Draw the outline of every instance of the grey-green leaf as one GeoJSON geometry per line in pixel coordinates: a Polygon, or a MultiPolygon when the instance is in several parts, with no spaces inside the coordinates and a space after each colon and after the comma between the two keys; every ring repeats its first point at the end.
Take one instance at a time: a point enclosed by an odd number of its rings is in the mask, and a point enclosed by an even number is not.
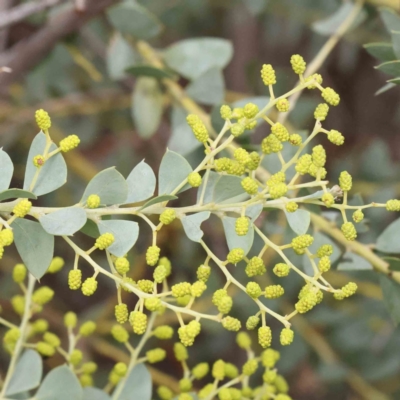
{"type": "Polygon", "coordinates": [[[141,76],[150,77],[159,79],[168,78],[173,78],[174,76],[172,73],[164,69],[154,67],[150,65],[137,65],[126,68],[126,72],[134,76],[140,77],[141,76]]]}
{"type": "Polygon", "coordinates": [[[172,195],[160,195],[162,196],[158,196],[146,202],[139,210],[140,211],[153,205],[156,204],[168,201],[177,199],[179,197],[172,195]]]}
{"type": "Polygon", "coordinates": [[[384,275],[380,275],[379,277],[382,290],[384,303],[389,313],[390,314],[395,325],[398,325],[400,322],[400,285],[391,279],[384,275]]]}
{"type": "Polygon", "coordinates": [[[85,387],[83,390],[83,400],[111,400],[111,398],[108,394],[101,390],[97,388],[91,387],[85,387]]]}
{"type": "Polygon", "coordinates": [[[134,36],[135,38],[147,40],[159,34],[162,29],[162,25],[155,15],[151,13],[144,7],[134,2],[125,1],[108,10],[107,15],[109,20],[116,30],[122,33],[134,36]]]}
{"type": "Polygon", "coordinates": [[[151,400],[152,396],[152,381],[151,376],[146,367],[142,364],[137,364],[132,370],[128,376],[121,380],[116,389],[114,393],[119,391],[120,384],[124,386],[120,394],[116,396],[113,396],[113,400],[131,400],[135,399],[146,400],[151,400]]]}
{"type": "Polygon", "coordinates": [[[127,198],[128,190],[128,185],[123,176],[113,167],[111,167],[100,172],[96,175],[92,179],[87,186],[82,197],[81,202],[85,202],[90,195],[95,194],[99,196],[102,205],[106,205],[123,204],[127,198]]]}
{"type": "Polygon", "coordinates": [[[380,60],[384,62],[387,61],[391,61],[396,60],[396,56],[393,50],[393,48],[392,43],[378,42],[380,43],[369,43],[364,45],[364,47],[368,53],[380,60]]]}
{"type": "Polygon", "coordinates": [[[228,64],[232,57],[233,53],[233,48],[231,43],[225,39],[215,38],[195,38],[180,41],[169,47],[164,53],[164,60],[169,67],[189,79],[195,79],[199,77],[211,68],[223,68],[228,64]]]}
{"type": "Polygon", "coordinates": [[[54,368],[50,371],[45,378],[35,396],[35,400],[83,400],[83,392],[80,384],[76,376],[66,365],[54,368]]]}
{"type": "Polygon", "coordinates": [[[207,204],[213,201],[213,197],[215,185],[216,183],[219,179],[221,175],[210,170],[209,175],[207,182],[203,177],[203,179],[202,183],[198,189],[197,194],[197,203],[199,202],[201,197],[201,192],[202,194],[204,186],[206,183],[205,192],[204,190],[203,204],[207,204]]]}
{"type": "Polygon", "coordinates": [[[254,238],[254,229],[253,224],[250,225],[248,233],[244,236],[239,236],[236,234],[235,227],[236,218],[232,217],[223,217],[222,220],[226,238],[229,250],[236,248],[242,248],[246,255],[250,250],[253,244],[254,238]]]}
{"type": "Polygon", "coordinates": [[[87,219],[86,212],[80,207],[67,207],[45,215],[39,218],[40,223],[47,233],[54,235],[72,235],[76,232],[80,230],[85,224],[87,219]]]}
{"type": "Polygon", "coordinates": [[[106,220],[98,223],[98,227],[101,234],[108,233],[112,233],[115,239],[114,243],[107,249],[110,253],[118,257],[122,257],[133,247],[137,240],[139,232],[139,227],[138,223],[133,221],[115,220],[106,220]]]}
{"type": "Polygon", "coordinates": [[[217,68],[212,68],[207,71],[189,84],[186,89],[187,95],[193,99],[203,104],[210,105],[221,104],[224,98],[225,86],[223,74],[221,69],[217,68]]]}
{"type": "Polygon", "coordinates": [[[376,249],[381,252],[395,254],[400,253],[400,243],[399,239],[400,229],[400,218],[398,218],[387,227],[381,234],[377,239],[376,245],[376,249]]]}
{"type": "Polygon", "coordinates": [[[391,271],[395,271],[399,272],[400,270],[400,258],[392,257],[384,257],[383,260],[384,260],[389,264],[389,268],[391,271]]]}
{"type": "Polygon", "coordinates": [[[154,173],[151,167],[143,160],[142,162],[135,166],[129,175],[126,180],[128,187],[128,195],[125,203],[134,203],[138,202],[143,201],[153,196],[155,190],[156,184],[156,178],[154,173]]]}
{"type": "Polygon", "coordinates": [[[397,61],[391,61],[383,63],[375,67],[377,69],[387,74],[395,76],[399,76],[400,74],[400,60],[395,60],[397,61]]]}
{"type": "Polygon", "coordinates": [[[397,13],[395,13],[392,9],[384,7],[385,8],[380,8],[380,14],[385,26],[389,33],[393,31],[400,31],[400,18],[397,13]]]}
{"type": "MultiPolygon", "coordinates": [[[[63,157],[60,153],[53,156],[40,168],[40,172],[37,180],[32,190],[30,188],[32,182],[37,170],[33,163],[33,158],[37,155],[42,155],[44,152],[46,144],[46,137],[43,132],[39,132],[33,140],[29,151],[25,173],[24,184],[23,189],[32,192],[38,196],[49,193],[57,189],[66,183],[67,177],[67,167],[63,157]]],[[[53,142],[50,147],[50,152],[58,148],[53,142]]]]}
{"type": "Polygon", "coordinates": [[[2,201],[15,198],[20,198],[37,199],[37,196],[31,192],[20,189],[9,189],[0,193],[0,201],[2,201]]]}
{"type": "Polygon", "coordinates": [[[372,270],[373,268],[371,264],[364,258],[352,252],[346,252],[343,256],[343,261],[339,264],[337,269],[340,270],[372,270]]]}
{"type": "Polygon", "coordinates": [[[1,148],[0,149],[0,191],[4,191],[9,188],[9,187],[12,177],[14,169],[13,163],[11,159],[7,153],[1,148]]]}
{"type": "Polygon", "coordinates": [[[112,38],[108,46],[107,51],[106,63],[107,67],[108,73],[111,79],[118,80],[125,78],[127,76],[126,69],[139,62],[139,56],[133,49],[127,41],[123,38],[121,34],[117,32],[112,38]]]}
{"type": "Polygon", "coordinates": [[[189,239],[195,242],[200,242],[202,238],[204,233],[201,229],[201,223],[208,219],[210,216],[210,211],[205,211],[197,213],[191,215],[182,217],[181,220],[184,230],[186,234],[189,239]]]}
{"type": "Polygon", "coordinates": [[[18,252],[21,257],[23,262],[31,273],[39,280],[47,270],[53,257],[54,249],[54,236],[47,233],[38,222],[18,218],[13,222],[12,226],[14,230],[14,239],[18,252]]]}
{"type": "Polygon", "coordinates": [[[246,207],[245,215],[249,217],[253,222],[256,220],[263,210],[263,205],[261,204],[257,204],[253,205],[246,207]]]}
{"type": "Polygon", "coordinates": [[[137,79],[132,98],[132,117],[139,136],[146,139],[151,137],[157,130],[160,124],[163,111],[163,95],[158,81],[154,78],[144,76],[137,79]]]}
{"type": "Polygon", "coordinates": [[[299,209],[294,212],[290,213],[285,210],[285,214],[288,221],[288,223],[291,228],[296,234],[301,235],[306,233],[310,225],[311,217],[311,215],[309,211],[301,209],[299,209]]]}
{"type": "Polygon", "coordinates": [[[187,114],[182,108],[177,106],[173,106],[171,114],[171,127],[172,133],[169,139],[168,144],[169,149],[182,155],[188,154],[202,145],[195,137],[191,129],[187,123],[186,118],[187,114]]]}
{"type": "Polygon", "coordinates": [[[214,203],[220,203],[225,201],[229,199],[230,200],[234,199],[237,200],[237,197],[241,198],[243,197],[245,198],[249,196],[247,194],[244,190],[241,184],[242,178],[235,176],[225,175],[221,175],[215,184],[214,188],[213,199],[214,203]]]}
{"type": "Polygon", "coordinates": [[[42,376],[42,358],[36,351],[31,349],[27,349],[22,355],[19,359],[16,366],[9,384],[6,391],[6,396],[9,396],[36,388],[40,384],[42,376]]]}
{"type": "Polygon", "coordinates": [[[397,59],[400,59],[400,31],[392,31],[392,39],[393,49],[397,59]]]}
{"type": "MultiPolygon", "coordinates": [[[[161,162],[158,176],[159,186],[159,194],[171,194],[188,176],[192,172],[192,168],[186,159],[182,156],[172,151],[167,150],[161,162]]],[[[181,188],[178,193],[191,188],[187,184],[181,188]]]]}
{"type": "MultiPolygon", "coordinates": [[[[327,18],[313,23],[312,27],[314,31],[322,35],[330,35],[335,33],[338,27],[347,17],[353,10],[354,4],[347,2],[342,4],[336,12],[327,18]]],[[[359,25],[364,21],[367,15],[365,10],[361,10],[354,22],[352,24],[349,30],[355,29],[359,25]]]]}

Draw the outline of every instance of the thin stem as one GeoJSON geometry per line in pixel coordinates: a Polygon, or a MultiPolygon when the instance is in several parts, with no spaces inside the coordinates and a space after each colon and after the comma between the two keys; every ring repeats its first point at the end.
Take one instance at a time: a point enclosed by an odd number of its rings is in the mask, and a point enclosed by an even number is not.
{"type": "Polygon", "coordinates": [[[25,297],[25,307],[20,326],[19,325],[20,336],[17,342],[11,358],[10,362],[0,395],[0,399],[4,397],[13,374],[15,369],[16,364],[23,348],[23,345],[26,339],[28,323],[30,319],[31,315],[31,306],[32,294],[34,289],[35,283],[35,279],[33,275],[29,274],[27,291],[25,297]]]}

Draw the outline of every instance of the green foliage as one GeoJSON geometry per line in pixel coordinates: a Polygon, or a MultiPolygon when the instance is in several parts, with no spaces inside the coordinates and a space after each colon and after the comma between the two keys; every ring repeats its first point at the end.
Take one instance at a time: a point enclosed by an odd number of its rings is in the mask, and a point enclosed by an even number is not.
{"type": "Polygon", "coordinates": [[[39,354],[35,350],[27,349],[21,356],[17,364],[9,385],[6,392],[6,396],[10,396],[24,392],[34,389],[39,386],[42,378],[42,368],[43,370],[42,360],[39,354]]]}
{"type": "Polygon", "coordinates": [[[29,270],[32,275],[39,279],[43,276],[48,268],[53,257],[54,247],[54,236],[46,232],[42,227],[40,223],[24,219],[18,219],[13,223],[14,231],[14,238],[16,247],[23,262],[29,270]]]}

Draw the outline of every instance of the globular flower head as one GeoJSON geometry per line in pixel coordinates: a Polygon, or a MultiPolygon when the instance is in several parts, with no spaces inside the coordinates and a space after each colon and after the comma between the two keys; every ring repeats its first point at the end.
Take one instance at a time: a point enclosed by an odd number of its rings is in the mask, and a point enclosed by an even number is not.
{"type": "Polygon", "coordinates": [[[257,298],[261,295],[261,289],[258,283],[254,282],[249,282],[246,286],[246,293],[251,297],[256,299],[257,298]]]}
{"type": "Polygon", "coordinates": [[[14,215],[20,218],[24,218],[29,212],[32,206],[32,203],[27,199],[22,199],[22,200],[18,202],[18,204],[14,206],[13,211],[14,215]]]}
{"type": "Polygon", "coordinates": [[[44,156],[40,155],[35,155],[33,159],[33,163],[36,168],[40,168],[45,164],[45,160],[44,156]]]}
{"type": "Polygon", "coordinates": [[[321,270],[319,271],[323,273],[328,272],[331,266],[331,262],[328,256],[324,256],[322,257],[321,257],[318,263],[318,269],[321,270]]]}
{"type": "Polygon", "coordinates": [[[197,275],[197,279],[202,281],[206,283],[208,280],[211,273],[211,268],[207,265],[200,265],[197,270],[196,275],[197,275]]]}
{"type": "Polygon", "coordinates": [[[249,350],[251,347],[251,339],[249,335],[245,332],[239,332],[236,337],[236,342],[240,348],[247,350],[249,350]]]}
{"type": "Polygon", "coordinates": [[[274,299],[278,298],[284,294],[284,288],[280,285],[270,285],[266,287],[265,292],[265,297],[270,299],[274,299]]]}
{"type": "Polygon", "coordinates": [[[321,85],[323,81],[323,79],[321,75],[317,73],[314,74],[306,78],[305,81],[308,82],[314,81],[316,83],[311,83],[306,87],[309,89],[314,89],[318,86],[316,85],[321,85]]]}
{"type": "Polygon", "coordinates": [[[256,371],[258,367],[258,361],[255,359],[250,359],[243,365],[242,370],[243,375],[248,376],[249,376],[253,375],[256,371]]]}
{"type": "Polygon", "coordinates": [[[68,276],[68,284],[70,289],[73,290],[78,290],[81,286],[82,272],[78,269],[72,269],[74,270],[70,270],[68,276]]]}
{"type": "Polygon", "coordinates": [[[188,115],[186,119],[193,132],[196,139],[203,144],[206,143],[209,138],[209,135],[207,129],[202,121],[197,115],[191,114],[189,115],[188,115]]]}
{"type": "Polygon", "coordinates": [[[114,339],[119,342],[122,343],[126,343],[129,339],[129,334],[128,332],[123,326],[119,325],[114,325],[111,330],[111,333],[114,339]]]}
{"type": "Polygon", "coordinates": [[[156,283],[161,283],[166,279],[167,275],[167,270],[165,266],[163,265],[158,265],[155,269],[153,274],[153,278],[156,283]]]}
{"type": "Polygon", "coordinates": [[[160,219],[159,217],[160,222],[164,224],[164,225],[168,225],[174,221],[176,217],[176,213],[174,209],[165,209],[160,215],[160,219]]]}
{"type": "Polygon", "coordinates": [[[94,294],[97,289],[98,284],[96,278],[92,277],[88,277],[83,283],[81,288],[82,292],[85,296],[90,296],[94,294]]]}
{"type": "Polygon", "coordinates": [[[227,257],[227,261],[233,264],[236,264],[241,261],[244,257],[244,250],[240,248],[234,248],[228,253],[227,257]]]}
{"type": "Polygon", "coordinates": [[[35,112],[35,119],[38,126],[42,131],[44,131],[48,130],[51,126],[51,120],[49,115],[45,110],[41,109],[40,109],[35,112]]]}
{"type": "Polygon", "coordinates": [[[303,58],[303,57],[297,54],[293,55],[292,54],[290,61],[294,73],[300,75],[304,73],[306,69],[306,63],[303,58]]]}
{"type": "Polygon", "coordinates": [[[55,273],[61,270],[65,264],[64,258],[57,256],[53,258],[47,271],[49,273],[55,273]]]}
{"type": "Polygon", "coordinates": [[[147,315],[142,312],[138,311],[134,311],[130,313],[129,321],[132,327],[135,334],[141,335],[145,333],[147,326],[147,315]]]}
{"type": "Polygon", "coordinates": [[[268,85],[272,85],[276,84],[276,76],[275,71],[272,66],[271,64],[265,64],[262,66],[261,75],[262,79],[264,84],[268,86],[268,85]]]}
{"type": "Polygon", "coordinates": [[[173,328],[167,325],[161,325],[163,326],[159,326],[154,329],[153,334],[155,337],[161,340],[166,340],[172,338],[174,332],[173,328]]]}
{"type": "Polygon", "coordinates": [[[285,207],[286,211],[292,213],[296,211],[297,211],[298,207],[298,204],[295,202],[291,201],[287,203],[286,203],[285,207]]]}
{"type": "Polygon", "coordinates": [[[174,345],[174,349],[173,347],[175,357],[177,361],[184,361],[188,359],[188,352],[186,348],[182,343],[178,342],[177,341],[174,345]]]}
{"type": "Polygon", "coordinates": [[[357,223],[361,222],[364,218],[364,214],[361,209],[357,210],[353,213],[352,217],[353,221],[357,223]]]}
{"type": "Polygon", "coordinates": [[[246,329],[250,330],[254,330],[258,325],[260,322],[260,318],[257,316],[251,316],[247,319],[246,324],[246,329]]]}
{"type": "Polygon", "coordinates": [[[331,88],[327,87],[323,89],[321,94],[324,100],[329,104],[333,106],[337,106],[338,105],[340,101],[340,96],[331,88]]]}
{"type": "MultiPolygon", "coordinates": [[[[285,126],[278,122],[279,123],[275,123],[271,128],[272,133],[279,141],[284,142],[288,141],[290,137],[289,133],[285,126]]],[[[277,108],[279,103],[280,104],[281,104],[281,109],[287,109],[288,112],[289,106],[287,103],[287,108],[283,107],[284,103],[285,104],[284,100],[287,100],[285,99],[281,99],[280,102],[282,103],[277,102],[277,108]],[[283,101],[283,105],[282,104],[283,101]]]]}
{"type": "Polygon", "coordinates": [[[191,285],[191,296],[196,298],[201,296],[207,288],[206,284],[201,280],[198,280],[191,285]]]}
{"type": "Polygon", "coordinates": [[[222,360],[220,359],[215,362],[214,363],[212,367],[212,374],[213,378],[219,380],[223,380],[225,376],[225,362],[222,360]]]}
{"type": "Polygon", "coordinates": [[[95,247],[101,250],[104,250],[110,246],[114,243],[115,239],[114,235],[111,233],[104,233],[97,238],[95,243],[95,247]]]}
{"type": "Polygon", "coordinates": [[[350,174],[346,171],[342,171],[339,177],[339,184],[340,188],[344,191],[350,191],[352,187],[352,178],[350,174]]]}
{"type": "Polygon", "coordinates": [[[73,312],[67,312],[64,316],[64,325],[68,328],[75,328],[77,324],[77,315],[73,312]]]}
{"type": "Polygon", "coordinates": [[[340,132],[336,130],[330,130],[327,135],[328,140],[332,143],[336,145],[342,145],[344,142],[344,137],[341,132],[340,132]]]}
{"type": "Polygon", "coordinates": [[[270,327],[266,326],[265,326],[258,328],[258,340],[260,345],[264,348],[270,347],[271,345],[272,337],[272,333],[270,327]]]}
{"type": "Polygon", "coordinates": [[[283,328],[280,334],[280,342],[282,346],[290,345],[293,341],[294,336],[294,332],[289,328],[283,328]]]}
{"type": "Polygon", "coordinates": [[[60,346],[61,342],[59,337],[53,333],[49,332],[45,332],[43,336],[43,340],[47,343],[56,348],[60,346]]]}
{"type": "Polygon", "coordinates": [[[322,202],[328,207],[332,206],[335,202],[334,196],[329,192],[327,192],[323,194],[321,198],[322,202]]]}
{"type": "Polygon", "coordinates": [[[220,109],[220,112],[221,118],[225,120],[233,118],[232,117],[232,109],[227,105],[222,105],[220,109]]]}
{"type": "Polygon", "coordinates": [[[115,317],[118,323],[122,324],[126,322],[128,319],[128,313],[129,315],[128,307],[126,304],[122,303],[121,304],[117,304],[115,307],[115,317]]]}
{"type": "Polygon", "coordinates": [[[259,275],[263,275],[266,271],[265,265],[260,257],[255,256],[250,259],[246,267],[245,271],[247,275],[247,276],[251,277],[259,275]]]}
{"type": "Polygon", "coordinates": [[[203,362],[198,364],[194,367],[193,368],[191,372],[195,379],[199,380],[204,378],[208,373],[210,369],[208,363],[203,362]]]}
{"type": "Polygon", "coordinates": [[[289,143],[294,146],[299,146],[301,145],[303,140],[301,135],[297,134],[298,133],[294,133],[289,136],[289,143]]]}
{"type": "Polygon", "coordinates": [[[60,141],[59,143],[59,147],[62,152],[67,152],[72,150],[78,146],[80,142],[80,140],[78,136],[76,135],[70,135],[60,141]]]}
{"type": "Polygon", "coordinates": [[[312,150],[312,159],[313,163],[316,167],[320,168],[324,166],[326,162],[326,152],[322,145],[316,145],[312,150]]]}
{"type": "Polygon", "coordinates": [[[188,176],[188,184],[193,187],[198,187],[200,186],[202,182],[202,178],[200,174],[197,172],[191,172],[188,176]]]}
{"type": "Polygon", "coordinates": [[[284,263],[279,263],[275,265],[273,269],[274,274],[279,277],[285,277],[289,274],[290,270],[290,266],[284,263]]]}
{"type": "Polygon", "coordinates": [[[86,321],[86,322],[82,324],[79,330],[79,334],[84,337],[87,337],[91,335],[95,332],[97,326],[95,322],[93,321],[86,321]]]}
{"type": "Polygon", "coordinates": [[[320,103],[316,108],[314,112],[314,117],[316,120],[323,121],[325,120],[327,116],[329,111],[329,107],[328,104],[324,103],[320,103]]]}
{"type": "Polygon", "coordinates": [[[99,196],[96,194],[93,194],[89,195],[86,201],[87,207],[91,209],[94,209],[99,207],[101,203],[101,201],[100,196],[99,196]]]}
{"type": "Polygon", "coordinates": [[[386,207],[387,211],[400,211],[400,200],[395,199],[391,199],[386,202],[386,207]]]}
{"type": "Polygon", "coordinates": [[[245,236],[247,233],[249,229],[250,223],[249,219],[246,217],[240,217],[236,219],[235,226],[235,231],[238,236],[245,236]]]}
{"type": "Polygon", "coordinates": [[[238,319],[228,316],[224,318],[223,318],[221,322],[223,327],[229,331],[234,331],[236,332],[240,330],[241,328],[241,323],[238,319]]]}
{"type": "Polygon", "coordinates": [[[286,98],[281,98],[283,99],[279,99],[276,104],[276,107],[279,112],[288,112],[290,107],[290,103],[289,102],[286,98]]]}
{"type": "Polygon", "coordinates": [[[173,392],[167,387],[165,386],[159,386],[157,390],[157,393],[161,400],[172,400],[174,396],[173,392]]]}
{"type": "Polygon", "coordinates": [[[129,260],[125,257],[119,257],[115,260],[114,264],[117,271],[120,275],[125,275],[128,271],[129,273],[130,265],[129,260]]]}
{"type": "Polygon", "coordinates": [[[74,349],[71,353],[69,357],[69,361],[73,366],[77,366],[82,360],[83,356],[82,352],[78,349],[74,349]]]}
{"type": "Polygon", "coordinates": [[[164,349],[160,348],[155,348],[157,349],[153,349],[146,352],[147,361],[152,364],[152,363],[156,363],[164,360],[166,356],[166,352],[164,349]]]}
{"type": "Polygon", "coordinates": [[[255,117],[259,111],[259,109],[257,105],[252,103],[248,103],[244,106],[243,111],[244,115],[247,119],[251,119],[255,117]]]}
{"type": "Polygon", "coordinates": [[[22,283],[25,279],[26,278],[27,270],[24,264],[20,264],[20,263],[14,266],[12,275],[14,282],[18,283],[22,283]]]}
{"type": "Polygon", "coordinates": [[[44,305],[48,303],[53,297],[54,296],[54,292],[51,288],[47,286],[44,286],[40,288],[33,292],[32,297],[32,301],[36,304],[40,305],[44,305]]]}
{"type": "Polygon", "coordinates": [[[267,349],[261,353],[261,360],[264,367],[269,368],[273,368],[275,365],[278,360],[279,362],[280,357],[280,353],[277,351],[273,349],[267,349]]]}
{"type": "Polygon", "coordinates": [[[347,223],[342,224],[341,229],[346,239],[350,241],[354,241],[355,240],[357,236],[357,232],[354,225],[350,222],[345,222],[347,223]]]}
{"type": "Polygon", "coordinates": [[[147,264],[151,266],[155,266],[157,263],[159,259],[160,252],[160,248],[156,245],[151,245],[153,246],[149,246],[146,252],[146,260],[147,264]]]}
{"type": "Polygon", "coordinates": [[[40,354],[46,357],[50,357],[54,355],[56,350],[54,347],[47,343],[42,341],[41,341],[36,344],[36,349],[39,353],[40,354]]]}
{"type": "Polygon", "coordinates": [[[146,309],[152,312],[158,311],[162,305],[161,300],[157,297],[152,297],[146,299],[144,304],[146,309]]]}

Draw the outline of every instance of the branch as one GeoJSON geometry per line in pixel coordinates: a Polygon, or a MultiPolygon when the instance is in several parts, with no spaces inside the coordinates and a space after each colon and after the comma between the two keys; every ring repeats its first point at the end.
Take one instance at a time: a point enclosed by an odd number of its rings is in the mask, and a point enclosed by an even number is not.
{"type": "Polygon", "coordinates": [[[8,51],[4,53],[0,56],[0,65],[5,65],[12,69],[12,74],[0,74],[0,94],[5,95],[9,86],[14,82],[22,77],[42,60],[57,44],[61,40],[72,33],[78,31],[89,20],[101,13],[108,7],[118,2],[118,0],[87,0],[84,12],[77,12],[73,5],[72,7],[49,20],[45,26],[27,40],[20,42],[8,51]]]}
{"type": "Polygon", "coordinates": [[[23,20],[33,14],[37,13],[46,9],[56,5],[66,0],[42,0],[40,1],[33,1],[16,6],[11,9],[0,14],[0,29],[3,29],[20,21],[23,20]]]}

